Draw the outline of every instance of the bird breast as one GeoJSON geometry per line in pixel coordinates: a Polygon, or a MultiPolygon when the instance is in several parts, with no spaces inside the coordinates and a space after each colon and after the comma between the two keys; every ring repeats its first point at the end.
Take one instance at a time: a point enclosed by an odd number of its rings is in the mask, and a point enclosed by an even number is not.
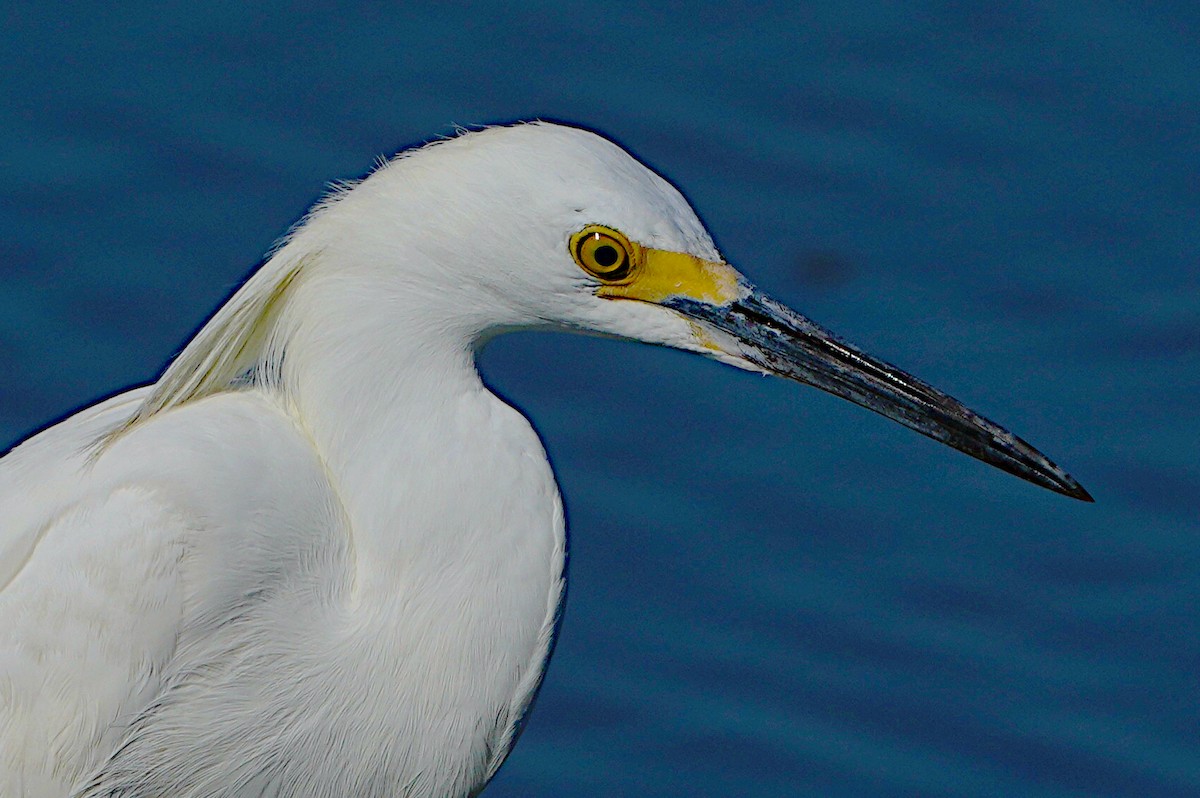
{"type": "MultiPolygon", "coordinates": [[[[486,392],[425,417],[425,428],[379,430],[377,447],[363,447],[353,469],[334,469],[296,417],[269,397],[251,390],[212,396],[158,416],[120,439],[90,467],[77,518],[102,531],[106,518],[138,521],[136,534],[88,537],[109,553],[90,551],[86,568],[103,568],[107,557],[128,574],[153,573],[154,581],[137,576],[83,622],[109,626],[106,614],[137,620],[107,662],[61,659],[40,679],[55,685],[57,727],[33,724],[27,730],[51,736],[72,761],[51,763],[60,772],[79,771],[78,797],[251,795],[328,796],[467,796],[480,789],[506,756],[523,712],[539,686],[564,588],[565,534],[557,489],[537,437],[522,417],[486,392]],[[149,557],[137,570],[126,561],[149,557]]],[[[63,529],[38,542],[30,564],[46,546],[68,544],[78,530],[63,529]]]]}

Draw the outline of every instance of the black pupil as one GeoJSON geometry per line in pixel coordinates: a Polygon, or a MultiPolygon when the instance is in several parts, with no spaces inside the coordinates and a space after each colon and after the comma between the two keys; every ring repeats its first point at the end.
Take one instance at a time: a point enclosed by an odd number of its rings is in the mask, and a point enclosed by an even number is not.
{"type": "Polygon", "coordinates": [[[603,245],[596,248],[593,254],[594,259],[599,266],[606,268],[613,266],[619,261],[620,256],[616,248],[610,245],[603,245]]]}

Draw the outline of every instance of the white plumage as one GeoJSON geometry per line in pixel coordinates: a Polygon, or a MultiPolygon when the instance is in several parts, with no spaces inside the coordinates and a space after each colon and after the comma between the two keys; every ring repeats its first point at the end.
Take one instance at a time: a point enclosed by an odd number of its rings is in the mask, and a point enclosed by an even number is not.
{"type": "Polygon", "coordinates": [[[783,327],[801,317],[746,304],[764,299],[725,265],[690,207],[670,185],[595,134],[555,125],[529,124],[471,133],[403,155],[320,205],[195,337],[158,382],[85,410],[17,447],[0,464],[0,795],[26,798],[328,796],[439,798],[477,794],[503,762],[542,677],[564,592],[565,535],[561,502],[540,442],[526,420],[483,387],[474,366],[474,350],[498,331],[542,327],[588,330],[693,350],[741,366],[821,383],[784,350],[783,327]],[[587,235],[627,250],[631,275],[606,274],[612,254],[580,255],[579,235],[590,224],[619,232],[587,235]]]}

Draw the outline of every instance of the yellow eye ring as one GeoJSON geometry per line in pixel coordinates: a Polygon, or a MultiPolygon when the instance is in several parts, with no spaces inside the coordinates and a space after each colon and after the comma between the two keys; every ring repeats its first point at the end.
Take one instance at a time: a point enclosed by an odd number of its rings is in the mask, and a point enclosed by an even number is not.
{"type": "Polygon", "coordinates": [[[577,264],[588,273],[606,283],[620,283],[629,279],[636,267],[634,247],[622,234],[610,228],[592,224],[572,236],[570,244],[571,252],[577,264]]]}

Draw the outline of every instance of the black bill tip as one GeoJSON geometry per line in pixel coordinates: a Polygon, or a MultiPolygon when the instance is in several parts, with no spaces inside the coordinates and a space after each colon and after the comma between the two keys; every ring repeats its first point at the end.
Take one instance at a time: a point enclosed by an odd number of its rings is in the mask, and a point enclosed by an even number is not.
{"type": "Polygon", "coordinates": [[[1064,495],[1089,503],[1094,503],[1095,500],[1088,491],[1072,479],[1072,485],[1067,489],[1061,491],[1064,495]]]}

